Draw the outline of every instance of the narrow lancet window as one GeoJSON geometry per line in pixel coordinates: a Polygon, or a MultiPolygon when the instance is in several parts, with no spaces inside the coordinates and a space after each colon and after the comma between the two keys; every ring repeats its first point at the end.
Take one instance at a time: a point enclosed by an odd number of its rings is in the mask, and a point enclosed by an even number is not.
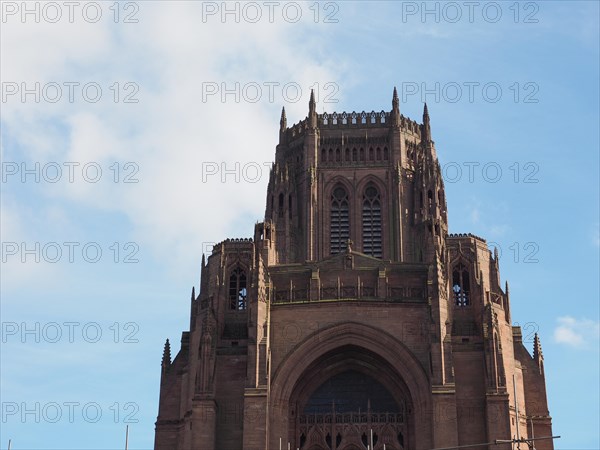
{"type": "Polygon", "coordinates": [[[239,267],[232,271],[229,280],[229,292],[230,310],[246,310],[247,304],[247,280],[245,272],[239,267]]]}
{"type": "Polygon", "coordinates": [[[375,186],[369,185],[365,190],[363,197],[362,220],[362,230],[363,252],[368,255],[378,258],[382,258],[382,228],[381,203],[380,194],[375,186]]]}
{"type": "Polygon", "coordinates": [[[350,227],[349,220],[349,202],[346,190],[341,186],[337,186],[333,191],[331,201],[330,243],[331,255],[342,252],[346,246],[350,236],[349,231],[350,227]]]}
{"type": "Polygon", "coordinates": [[[470,292],[469,273],[466,267],[462,264],[458,264],[453,270],[452,283],[452,288],[454,296],[454,301],[456,306],[463,307],[468,306],[470,302],[469,296],[470,292]]]}
{"type": "Polygon", "coordinates": [[[283,217],[284,209],[284,194],[282,193],[279,194],[278,203],[278,215],[279,217],[283,217]]]}

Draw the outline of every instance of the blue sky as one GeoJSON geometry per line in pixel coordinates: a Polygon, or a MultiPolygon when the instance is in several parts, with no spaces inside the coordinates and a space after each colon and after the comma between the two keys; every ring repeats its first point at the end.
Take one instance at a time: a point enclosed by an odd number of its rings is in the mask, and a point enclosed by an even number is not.
{"type": "Polygon", "coordinates": [[[550,408],[559,449],[599,449],[599,370],[599,8],[597,2],[480,2],[471,12],[465,3],[367,2],[280,3],[271,13],[264,3],[229,3],[234,13],[222,16],[222,3],[154,2],[81,2],[71,13],[64,4],[27,3],[32,13],[23,15],[21,2],[3,2],[1,27],[2,279],[2,321],[0,450],[12,439],[13,448],[68,449],[123,448],[125,427],[130,426],[130,449],[151,449],[157,409],[160,363],[164,339],[169,338],[176,354],[182,330],[187,330],[191,286],[198,288],[201,253],[225,237],[251,237],[254,223],[263,217],[269,164],[274,157],[281,107],[285,105],[289,125],[306,117],[310,87],[317,89],[318,111],[390,110],[393,86],[399,89],[401,113],[420,122],[424,99],[428,103],[434,139],[446,179],[450,232],[474,232],[500,249],[502,281],[509,280],[513,321],[523,326],[526,342],[536,330],[542,339],[550,408]]]}

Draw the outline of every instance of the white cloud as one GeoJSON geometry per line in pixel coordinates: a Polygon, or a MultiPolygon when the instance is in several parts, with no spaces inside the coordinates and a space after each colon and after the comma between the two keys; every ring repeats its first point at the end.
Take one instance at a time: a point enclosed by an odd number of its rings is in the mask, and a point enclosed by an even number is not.
{"type": "Polygon", "coordinates": [[[577,319],[570,316],[565,316],[557,318],[558,324],[554,331],[554,340],[558,343],[577,348],[582,348],[591,345],[597,346],[600,335],[600,322],[588,319],[577,319]]]}
{"type": "Polygon", "coordinates": [[[43,284],[47,287],[52,287],[59,277],[60,268],[53,264],[44,261],[42,249],[46,243],[38,238],[39,230],[51,223],[55,227],[69,228],[69,223],[62,210],[52,207],[45,208],[34,213],[30,208],[20,208],[2,198],[2,212],[0,216],[0,239],[2,243],[1,268],[3,289],[12,289],[35,282],[43,284]]]}
{"type": "Polygon", "coordinates": [[[472,210],[471,208],[470,217],[473,224],[477,224],[480,220],[480,212],[478,208],[476,207],[475,206],[472,210]]]}
{"type": "Polygon", "coordinates": [[[510,225],[504,224],[500,224],[496,225],[492,225],[490,228],[490,236],[493,237],[500,237],[506,235],[511,229],[510,225]]]}
{"type": "MultiPolygon", "coordinates": [[[[162,258],[166,266],[197,264],[202,251],[202,243],[219,241],[233,234],[253,235],[252,222],[244,224],[243,233],[236,220],[245,215],[259,220],[263,217],[268,168],[262,164],[273,160],[277,142],[280,110],[285,104],[289,126],[307,115],[309,87],[337,81],[345,67],[328,54],[314,55],[304,43],[315,40],[328,31],[325,24],[320,29],[308,20],[293,24],[280,20],[270,24],[202,22],[200,5],[188,2],[166,5],[156,2],[140,3],[138,24],[114,24],[110,19],[94,24],[80,22],[65,25],[9,22],[2,32],[2,79],[29,82],[96,82],[102,87],[102,99],[96,103],[84,102],[78,89],[73,103],[63,99],[56,103],[21,101],[13,97],[3,104],[3,134],[12,142],[6,153],[15,161],[42,162],[94,162],[102,165],[103,177],[100,183],[77,182],[48,185],[43,195],[60,202],[72,202],[90,209],[124,214],[131,225],[131,233],[144,249],[162,258]],[[263,169],[259,181],[238,180],[230,174],[223,184],[218,174],[203,181],[202,170],[205,163],[223,164],[240,172],[246,163],[256,163],[263,169]],[[137,184],[113,183],[114,172],[108,169],[115,161],[122,165],[133,161],[139,168],[137,184]],[[203,102],[202,89],[209,82],[235,89],[238,82],[241,95],[238,101],[230,94],[223,103],[217,94],[203,102]],[[134,82],[139,88],[138,103],[123,103],[124,82],[134,82]],[[283,92],[285,83],[297,83],[303,94],[296,102],[285,102],[295,91],[283,92]],[[248,83],[258,83],[263,94],[256,103],[244,100],[243,93],[254,95],[248,83]],[[120,101],[115,104],[113,84],[119,83],[120,101]],[[276,83],[272,99],[268,98],[268,82],[276,83]],[[44,42],[45,51],[40,51],[37,42],[44,42]]],[[[15,200],[15,214],[19,214],[19,206],[15,200]]]]}

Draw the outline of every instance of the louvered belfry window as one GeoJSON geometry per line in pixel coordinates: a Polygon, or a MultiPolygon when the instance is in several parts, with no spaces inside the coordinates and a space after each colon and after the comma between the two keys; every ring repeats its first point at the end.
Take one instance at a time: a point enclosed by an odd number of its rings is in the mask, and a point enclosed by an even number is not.
{"type": "Polygon", "coordinates": [[[245,310],[247,306],[247,281],[245,272],[239,267],[234,270],[231,273],[229,281],[229,292],[230,310],[245,310]]]}
{"type": "Polygon", "coordinates": [[[454,295],[454,302],[456,306],[463,307],[470,305],[470,290],[469,273],[466,267],[462,264],[458,264],[453,271],[453,275],[452,288],[454,295]]]}
{"type": "Polygon", "coordinates": [[[341,252],[345,249],[350,236],[349,211],[349,204],[348,195],[345,189],[341,186],[337,186],[333,191],[331,201],[330,243],[331,255],[336,254],[341,252]]]}
{"type": "Polygon", "coordinates": [[[381,201],[379,192],[375,186],[369,185],[365,190],[363,197],[362,216],[362,231],[363,253],[378,258],[382,258],[382,228],[381,205],[381,201]]]}

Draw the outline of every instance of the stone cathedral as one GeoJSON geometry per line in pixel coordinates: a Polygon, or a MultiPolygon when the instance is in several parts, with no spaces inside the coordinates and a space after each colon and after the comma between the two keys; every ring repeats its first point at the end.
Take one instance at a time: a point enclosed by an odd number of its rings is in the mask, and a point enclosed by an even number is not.
{"type": "MultiPolygon", "coordinates": [[[[264,221],[255,224],[253,238],[227,239],[213,247],[212,253],[202,264],[199,294],[192,289],[189,330],[182,333],[180,350],[172,360],[169,340],[165,345],[161,369],[159,409],[155,435],[155,450],[359,450],[425,450],[482,443],[473,450],[511,450],[511,444],[488,445],[498,439],[552,436],[552,425],[547,405],[543,356],[538,335],[526,339],[518,326],[512,326],[508,285],[501,286],[497,252],[491,253],[484,239],[471,234],[449,234],[445,191],[426,104],[420,124],[400,114],[398,95],[394,89],[391,111],[318,114],[312,92],[307,117],[290,127],[282,110],[276,154],[269,178],[264,221]],[[533,340],[532,356],[523,342],[533,340]]],[[[535,441],[537,450],[553,450],[551,439],[535,441]]]]}

